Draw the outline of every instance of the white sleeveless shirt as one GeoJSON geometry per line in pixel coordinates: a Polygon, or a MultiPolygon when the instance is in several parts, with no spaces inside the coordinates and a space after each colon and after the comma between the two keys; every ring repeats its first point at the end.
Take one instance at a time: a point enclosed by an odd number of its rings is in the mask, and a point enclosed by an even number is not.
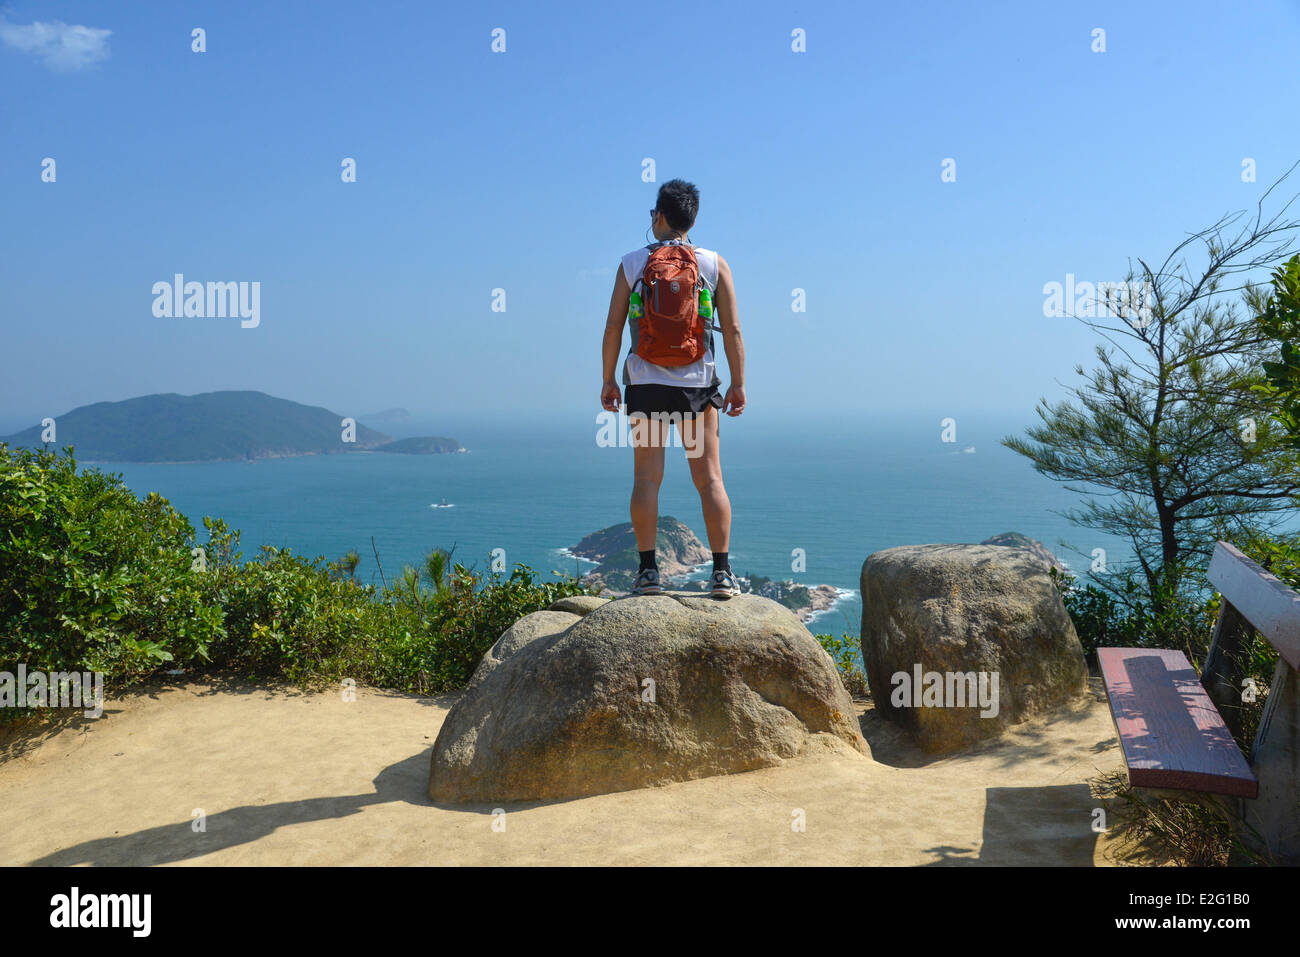
{"type": "MultiPolygon", "coordinates": [[[[705,343],[706,351],[701,358],[687,365],[671,367],[658,365],[637,355],[638,330],[636,319],[629,318],[631,346],[624,364],[622,376],[624,385],[655,384],[669,385],[687,388],[706,388],[720,384],[716,371],[712,334],[706,331],[705,343]]],[[[718,276],[718,259],[715,251],[692,245],[697,261],[701,280],[714,298],[715,304],[718,276]]],[[[621,258],[625,281],[632,287],[642,278],[651,250],[662,242],[636,249],[621,258]]],[[[705,326],[713,323],[710,319],[705,326]]]]}

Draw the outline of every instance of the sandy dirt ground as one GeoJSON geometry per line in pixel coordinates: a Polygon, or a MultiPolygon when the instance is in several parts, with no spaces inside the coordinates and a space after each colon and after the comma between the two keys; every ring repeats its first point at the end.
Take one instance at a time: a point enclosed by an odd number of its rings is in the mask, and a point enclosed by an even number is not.
{"type": "Polygon", "coordinates": [[[994,744],[939,760],[925,756],[861,701],[862,727],[876,758],[830,753],[796,759],[781,767],[569,801],[503,805],[498,816],[491,805],[435,805],[426,794],[431,747],[454,696],[422,698],[362,688],[349,703],[337,692],[313,694],[247,685],[189,683],[157,687],[106,702],[104,718],[71,720],[56,732],[0,738],[0,864],[71,865],[586,865],[1102,865],[1114,863],[1114,845],[1092,828],[1097,800],[1088,782],[1122,765],[1107,707],[1093,696],[1050,718],[1027,723],[994,744]],[[201,808],[204,830],[194,828],[201,808]]]}

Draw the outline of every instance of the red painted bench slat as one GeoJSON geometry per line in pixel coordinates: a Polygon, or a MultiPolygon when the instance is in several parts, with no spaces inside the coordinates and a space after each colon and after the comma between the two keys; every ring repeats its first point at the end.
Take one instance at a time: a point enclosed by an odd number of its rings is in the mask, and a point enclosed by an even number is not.
{"type": "Polygon", "coordinates": [[[1174,789],[1256,798],[1259,783],[1184,654],[1175,650],[1124,648],[1098,648],[1098,661],[1132,786],[1174,789]]]}

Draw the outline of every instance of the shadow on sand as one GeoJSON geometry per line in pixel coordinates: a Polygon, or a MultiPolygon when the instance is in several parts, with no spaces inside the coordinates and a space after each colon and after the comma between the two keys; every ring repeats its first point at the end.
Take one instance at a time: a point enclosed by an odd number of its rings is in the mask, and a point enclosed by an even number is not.
{"type": "Polygon", "coordinates": [[[373,780],[375,791],[363,794],[322,797],[257,806],[241,806],[207,816],[205,831],[195,832],[189,820],[158,826],[127,835],[99,838],[57,851],[29,862],[34,866],[150,866],[187,860],[260,839],[284,826],[349,816],[368,806],[400,801],[433,806],[426,793],[431,747],[383,770],[373,780]]]}
{"type": "MultiPolygon", "coordinates": [[[[446,805],[434,802],[427,796],[428,776],[432,751],[430,747],[381,771],[373,780],[375,790],[369,793],[322,797],[265,805],[241,806],[207,816],[205,831],[194,832],[191,821],[183,820],[125,835],[99,838],[53,852],[30,862],[31,866],[150,866],[194,859],[228,848],[256,841],[282,827],[349,816],[369,806],[398,802],[491,815],[492,805],[446,805]]],[[[524,809],[548,802],[530,802],[509,804],[512,809],[524,809]]]]}
{"type": "MultiPolygon", "coordinates": [[[[1093,810],[1102,804],[1085,783],[1067,785],[1019,788],[1009,787],[987,788],[981,845],[977,847],[938,846],[925,849],[937,857],[929,866],[1028,866],[1049,864],[1061,866],[1093,866],[1098,834],[1092,830],[1093,810]]],[[[872,708],[860,716],[860,727],[876,761],[897,768],[924,768],[949,759],[953,754],[929,754],[919,749],[905,730],[872,708]]],[[[1043,725],[1018,727],[1014,743],[998,737],[959,752],[962,757],[983,754],[992,755],[1004,769],[1026,761],[1041,761],[1051,757],[1056,746],[1043,725]]],[[[1081,724],[1089,719],[1088,707],[1058,710],[1049,720],[1052,726],[1081,724]]],[[[1094,745],[1093,752],[1100,754],[1118,745],[1117,737],[1094,745]]],[[[1098,691],[1093,687],[1091,696],[1095,702],[1098,691]]]]}
{"type": "Polygon", "coordinates": [[[1085,783],[1068,785],[1022,788],[987,788],[981,848],[946,846],[926,848],[938,857],[927,866],[1058,866],[1093,867],[1098,834],[1092,830],[1092,810],[1101,804],[1085,783]]]}

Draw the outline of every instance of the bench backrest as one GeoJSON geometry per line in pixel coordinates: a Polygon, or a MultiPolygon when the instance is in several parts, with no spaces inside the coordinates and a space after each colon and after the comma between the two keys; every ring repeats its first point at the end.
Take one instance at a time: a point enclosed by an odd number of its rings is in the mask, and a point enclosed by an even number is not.
{"type": "Polygon", "coordinates": [[[1219,541],[1214,552],[1208,574],[1209,580],[1228,602],[1262,635],[1266,638],[1292,668],[1300,668],[1300,594],[1228,543],[1219,541]]]}

